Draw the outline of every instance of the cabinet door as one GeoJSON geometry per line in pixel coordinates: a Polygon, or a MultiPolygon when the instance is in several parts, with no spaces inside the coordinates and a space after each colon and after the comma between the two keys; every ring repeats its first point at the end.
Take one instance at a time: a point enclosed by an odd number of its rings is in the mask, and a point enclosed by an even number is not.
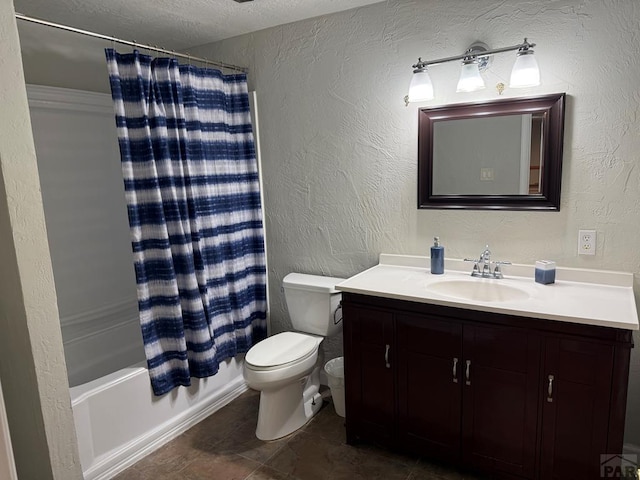
{"type": "Polygon", "coordinates": [[[536,334],[508,327],[465,325],[463,345],[463,374],[462,442],[463,460],[466,464],[480,469],[533,479],[535,473],[539,379],[540,375],[541,339],[536,334]]]}
{"type": "Polygon", "coordinates": [[[545,361],[543,383],[541,479],[600,478],[600,454],[619,454],[623,452],[607,452],[607,436],[614,351],[613,346],[566,338],[550,338],[545,341],[545,361]]]}
{"type": "Polygon", "coordinates": [[[460,430],[462,363],[462,325],[454,321],[420,316],[398,315],[396,319],[398,358],[398,399],[399,441],[403,448],[441,459],[454,461],[460,459],[460,430]]]}
{"type": "Polygon", "coordinates": [[[384,310],[370,309],[345,303],[344,308],[345,362],[345,378],[347,440],[350,444],[359,437],[391,445],[394,431],[395,411],[394,365],[396,357],[393,339],[393,313],[384,310]]]}

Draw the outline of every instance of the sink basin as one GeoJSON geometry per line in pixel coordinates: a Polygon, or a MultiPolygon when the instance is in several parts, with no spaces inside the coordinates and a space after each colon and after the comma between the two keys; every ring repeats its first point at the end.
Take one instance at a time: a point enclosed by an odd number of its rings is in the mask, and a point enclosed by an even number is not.
{"type": "Polygon", "coordinates": [[[430,291],[443,295],[474,301],[493,302],[522,301],[529,298],[530,294],[525,290],[496,281],[488,281],[485,279],[470,279],[468,280],[443,280],[434,282],[427,287],[430,291]]]}

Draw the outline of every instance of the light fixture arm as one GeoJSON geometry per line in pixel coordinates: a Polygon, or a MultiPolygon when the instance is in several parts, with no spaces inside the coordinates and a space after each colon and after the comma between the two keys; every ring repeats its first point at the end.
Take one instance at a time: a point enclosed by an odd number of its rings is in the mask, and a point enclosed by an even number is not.
{"type": "Polygon", "coordinates": [[[464,60],[470,57],[486,57],[505,52],[519,50],[526,51],[531,48],[535,47],[536,44],[528,42],[525,37],[523,43],[511,46],[488,50],[475,53],[471,52],[468,50],[463,54],[454,56],[441,58],[436,60],[424,61],[419,58],[417,63],[412,66],[413,68],[418,70],[427,68],[426,67],[445,63],[453,61],[464,60]]]}

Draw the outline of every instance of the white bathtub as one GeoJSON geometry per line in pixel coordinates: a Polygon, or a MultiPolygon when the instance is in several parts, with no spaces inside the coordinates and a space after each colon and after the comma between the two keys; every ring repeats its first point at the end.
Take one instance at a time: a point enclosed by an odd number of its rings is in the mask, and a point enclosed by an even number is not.
{"type": "Polygon", "coordinates": [[[123,369],[88,383],[71,388],[71,396],[81,462],[85,480],[98,480],[109,479],[231,401],[248,389],[242,375],[243,355],[220,364],[220,370],[215,376],[204,379],[192,379],[192,385],[188,388],[181,387],[161,397],[155,397],[152,392],[147,370],[144,363],[123,369]]]}

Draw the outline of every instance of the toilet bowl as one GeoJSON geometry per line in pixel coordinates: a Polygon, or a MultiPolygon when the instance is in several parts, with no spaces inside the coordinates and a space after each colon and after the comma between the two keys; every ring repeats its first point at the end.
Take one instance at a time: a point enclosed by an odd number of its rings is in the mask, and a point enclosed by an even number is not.
{"type": "Polygon", "coordinates": [[[339,308],[340,294],[334,287],[344,279],[292,273],[286,276],[283,283],[288,308],[295,331],[279,333],[260,342],[251,348],[245,356],[243,374],[248,386],[261,392],[256,436],[262,440],[272,440],[286,436],[306,424],[321,409],[322,401],[320,393],[320,372],[324,362],[322,343],[324,337],[335,334],[341,330],[341,317],[335,314],[339,308]]]}
{"type": "Polygon", "coordinates": [[[258,423],[255,435],[262,440],[271,440],[283,437],[300,428],[320,409],[322,402],[319,392],[319,372],[324,357],[320,349],[322,338],[308,334],[293,332],[283,332],[261,342],[246,354],[244,368],[244,378],[251,388],[261,391],[258,423]]]}

